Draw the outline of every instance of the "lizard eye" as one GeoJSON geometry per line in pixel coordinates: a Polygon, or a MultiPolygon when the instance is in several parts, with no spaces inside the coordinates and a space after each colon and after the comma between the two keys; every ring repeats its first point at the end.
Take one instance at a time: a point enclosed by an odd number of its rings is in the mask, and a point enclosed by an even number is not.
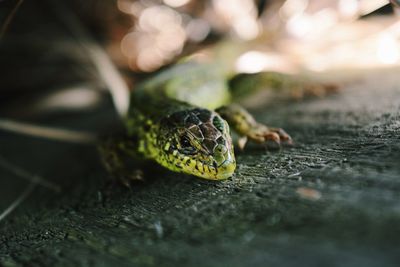
{"type": "Polygon", "coordinates": [[[191,146],[190,140],[186,137],[186,136],[182,136],[180,139],[180,143],[182,148],[192,147],[191,146]]]}
{"type": "Polygon", "coordinates": [[[181,139],[180,140],[181,150],[180,148],[181,153],[188,155],[192,155],[196,153],[197,152],[196,148],[192,146],[190,141],[187,136],[183,136],[179,138],[181,139]]]}

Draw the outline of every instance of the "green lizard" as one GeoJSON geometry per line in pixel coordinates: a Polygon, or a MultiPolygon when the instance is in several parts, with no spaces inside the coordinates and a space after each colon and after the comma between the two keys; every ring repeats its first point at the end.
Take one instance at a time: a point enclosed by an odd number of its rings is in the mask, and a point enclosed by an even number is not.
{"type": "Polygon", "coordinates": [[[287,75],[270,72],[264,72],[241,77],[233,83],[233,88],[228,88],[227,72],[216,63],[197,63],[191,61],[178,64],[146,81],[132,91],[130,101],[130,108],[125,120],[126,134],[124,138],[116,140],[112,139],[108,140],[99,148],[107,168],[115,175],[119,176],[125,182],[131,178],[137,178],[134,172],[130,172],[125,166],[126,158],[143,158],[152,160],[172,171],[185,173],[206,179],[219,180],[229,178],[234,174],[236,163],[230,129],[236,131],[239,135],[257,143],[262,144],[270,140],[277,143],[285,142],[291,144],[291,138],[285,131],[279,128],[270,128],[258,122],[243,108],[236,104],[232,104],[235,94],[240,95],[247,91],[251,92],[258,88],[272,86],[278,88],[287,86],[298,87],[299,82],[287,75]]]}

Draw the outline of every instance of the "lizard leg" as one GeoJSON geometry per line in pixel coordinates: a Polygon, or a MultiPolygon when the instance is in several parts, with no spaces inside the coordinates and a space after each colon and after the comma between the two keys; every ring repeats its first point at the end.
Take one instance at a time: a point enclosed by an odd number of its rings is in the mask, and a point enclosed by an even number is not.
{"type": "Polygon", "coordinates": [[[267,142],[272,141],[278,144],[284,143],[291,144],[292,140],[290,136],[281,128],[270,128],[263,124],[257,122],[254,118],[250,113],[240,106],[236,104],[232,104],[230,105],[221,107],[216,110],[241,137],[238,143],[240,149],[243,149],[248,139],[257,143],[262,144],[267,142]]]}
{"type": "Polygon", "coordinates": [[[120,182],[126,187],[130,188],[131,182],[141,180],[143,180],[143,173],[141,170],[134,167],[134,159],[137,158],[137,147],[136,143],[132,140],[126,137],[121,138],[119,137],[108,137],[101,142],[98,146],[98,150],[103,164],[112,177],[116,178],[120,182]]]}

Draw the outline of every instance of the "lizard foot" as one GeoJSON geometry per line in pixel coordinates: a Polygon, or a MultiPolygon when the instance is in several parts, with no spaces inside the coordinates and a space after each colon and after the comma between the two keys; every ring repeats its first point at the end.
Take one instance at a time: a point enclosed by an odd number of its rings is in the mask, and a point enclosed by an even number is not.
{"type": "Polygon", "coordinates": [[[103,164],[110,176],[112,178],[119,183],[126,187],[131,188],[131,183],[138,181],[144,181],[144,175],[142,170],[134,168],[134,164],[131,153],[133,150],[130,145],[126,140],[122,140],[111,138],[103,140],[98,146],[98,150],[103,164]]]}
{"type": "Polygon", "coordinates": [[[267,144],[268,142],[272,142],[280,146],[282,144],[292,145],[293,143],[292,139],[283,129],[279,128],[269,128],[262,124],[257,123],[246,132],[246,135],[242,136],[238,141],[238,145],[239,149],[243,150],[248,140],[254,141],[259,144],[267,144]]]}
{"type": "Polygon", "coordinates": [[[263,124],[257,122],[254,117],[243,108],[235,104],[230,104],[232,105],[220,107],[217,111],[241,137],[238,141],[238,147],[243,150],[248,140],[252,141],[259,144],[267,144],[270,140],[274,143],[279,145],[282,143],[288,144],[292,144],[292,139],[283,129],[279,128],[270,128],[263,124]]]}
{"type": "Polygon", "coordinates": [[[124,186],[130,189],[131,189],[132,183],[140,181],[144,181],[144,174],[142,170],[141,169],[137,169],[129,172],[119,173],[115,174],[111,173],[112,176],[117,178],[117,181],[124,186]]]}

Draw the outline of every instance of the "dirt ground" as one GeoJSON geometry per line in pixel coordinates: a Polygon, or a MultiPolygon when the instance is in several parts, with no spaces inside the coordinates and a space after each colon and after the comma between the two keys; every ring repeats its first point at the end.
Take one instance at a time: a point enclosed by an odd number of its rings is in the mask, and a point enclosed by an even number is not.
{"type": "MultiPolygon", "coordinates": [[[[245,151],[237,154],[238,168],[234,178],[221,182],[211,182],[162,170],[152,171],[147,181],[136,185],[131,190],[107,184],[107,175],[100,164],[94,147],[38,139],[2,132],[0,140],[1,156],[30,172],[37,174],[60,186],[62,191],[58,193],[38,185],[27,200],[13,213],[0,223],[0,263],[4,266],[303,266],[387,266],[399,266],[400,256],[400,79],[398,68],[364,73],[352,83],[347,84],[340,93],[323,98],[283,104],[278,103],[253,109],[258,119],[271,125],[281,126],[291,133],[295,141],[294,147],[277,150],[266,150],[251,146],[245,151]]],[[[106,120],[116,119],[106,104],[104,110],[71,116],[43,118],[40,122],[52,125],[73,126],[77,129],[100,129],[106,120]]],[[[0,207],[3,211],[30,183],[0,167],[0,207]]]]}

